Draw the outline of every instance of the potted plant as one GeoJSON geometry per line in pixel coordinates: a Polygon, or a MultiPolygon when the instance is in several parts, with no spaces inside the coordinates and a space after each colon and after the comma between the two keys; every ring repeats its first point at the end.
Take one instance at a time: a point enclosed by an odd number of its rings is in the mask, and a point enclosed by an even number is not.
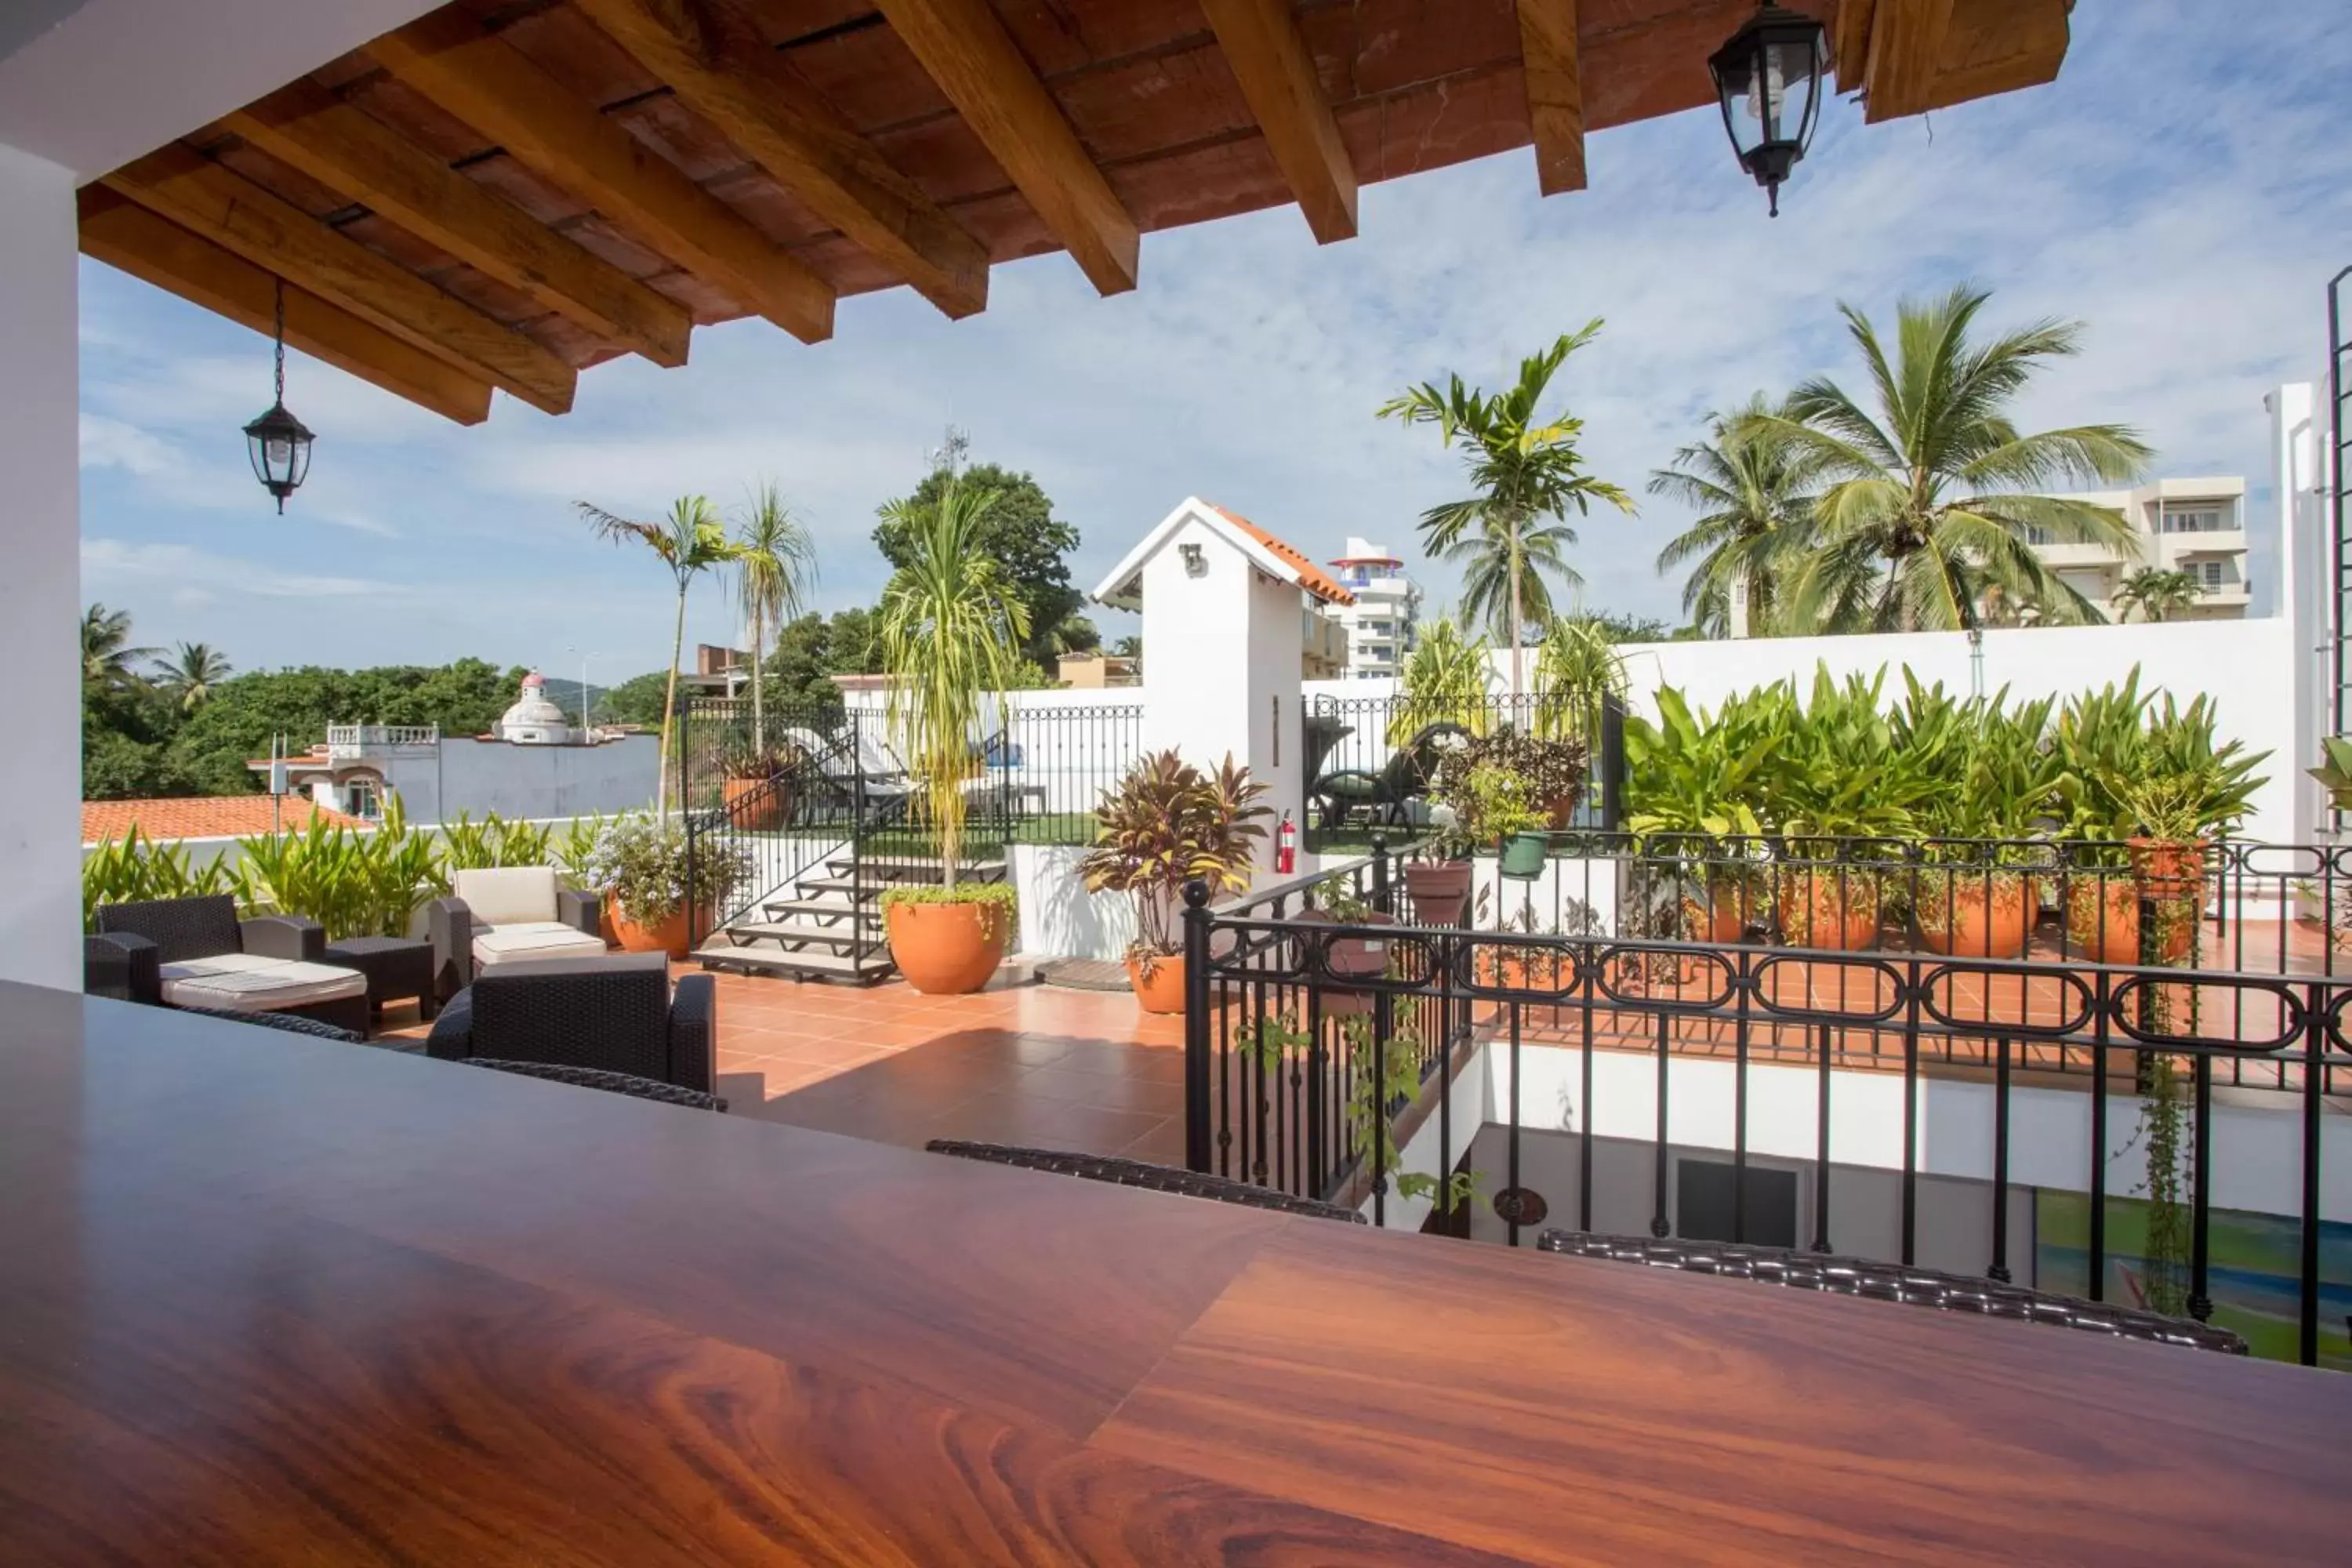
{"type": "Polygon", "coordinates": [[[1268,808],[1255,804],[1266,790],[1228,755],[1214,773],[1205,773],[1171,751],[1146,755],[1097,806],[1097,837],[1078,868],[1090,892],[1129,892],[1137,902],[1138,935],[1125,956],[1131,985],[1146,1013],[1172,1014],[1183,1011],[1185,972],[1180,925],[1181,894],[1185,883],[1198,877],[1216,893],[1246,890],[1256,843],[1265,837],[1268,808]]]}
{"type": "Polygon", "coordinates": [[[1673,687],[1659,688],[1657,722],[1629,715],[1624,731],[1629,829],[1636,837],[1643,865],[1664,867],[1673,881],[1669,892],[1676,930],[1657,932],[1717,943],[1738,942],[1769,912],[1768,881],[1749,852],[1764,832],[1755,804],[1764,773],[1786,734],[1792,710],[1785,684],[1729,699],[1713,714],[1694,714],[1682,694],[1673,687]]]}
{"type": "Polygon", "coordinates": [[[1913,832],[1913,806],[1943,785],[1937,755],[1898,748],[1892,721],[1879,708],[1884,670],[1867,679],[1856,674],[1836,682],[1824,667],[1818,667],[1812,690],[1769,766],[1765,797],[1778,803],[1785,855],[1776,902],[1784,935],[1797,946],[1847,952],[1874,946],[1887,909],[1886,874],[1899,841],[1913,832]]]}
{"type": "MultiPolygon", "coordinates": [[[[602,889],[609,901],[615,941],[625,952],[665,952],[674,958],[685,957],[691,940],[688,835],[677,820],[662,821],[647,812],[619,816],[604,825],[586,858],[582,877],[584,885],[602,889]]],[[[740,851],[708,837],[698,846],[691,873],[694,899],[705,909],[721,908],[749,871],[748,863],[740,851]]]]}
{"type": "MultiPolygon", "coordinates": [[[[1333,977],[1378,976],[1387,973],[1390,961],[1389,942],[1381,938],[1333,936],[1321,942],[1320,971],[1333,977]]],[[[1327,922],[1357,927],[1393,924],[1393,916],[1371,908],[1343,883],[1334,882],[1314,891],[1315,901],[1301,910],[1297,918],[1303,922],[1327,922]]],[[[1349,1017],[1370,1012],[1374,999],[1370,993],[1323,988],[1318,993],[1322,1014],[1328,1017],[1349,1017]]]]}
{"type": "Polygon", "coordinates": [[[2005,689],[1988,700],[1962,703],[1913,680],[1906,705],[1895,713],[1896,745],[1907,752],[1926,755],[1948,783],[1914,805],[1914,820],[1924,837],[1909,900],[1922,946],[1937,953],[1971,957],[2014,958],[2023,952],[2040,908],[2039,890],[2029,868],[2049,852],[2033,845],[2053,812],[2059,764],[2047,739],[2053,701],[2045,698],[2009,708],[2005,689]]]}
{"type": "Polygon", "coordinates": [[[879,614],[883,671],[890,678],[885,719],[919,787],[913,804],[936,836],[942,877],[937,892],[885,898],[882,914],[894,962],[909,984],[923,994],[960,994],[983,986],[1001,963],[1012,927],[1010,893],[1000,885],[961,881],[967,784],[984,771],[975,739],[987,704],[998,703],[1015,677],[1029,628],[1026,608],[996,559],[982,547],[982,534],[996,493],[965,488],[950,468],[944,472],[935,504],[905,498],[885,509],[886,522],[904,535],[907,556],[885,590],[879,614]]]}
{"type": "Polygon", "coordinates": [[[730,824],[743,831],[773,831],[788,823],[798,794],[795,771],[805,759],[802,749],[791,742],[772,740],[765,742],[748,741],[731,751],[726,761],[726,776],[720,781],[722,806],[730,824]]]}
{"type": "Polygon", "coordinates": [[[2125,680],[2067,700],[2053,731],[2053,751],[2060,766],[2055,787],[2066,858],[2063,880],[2066,942],[2069,952],[2099,963],[2137,963],[2139,958],[2138,890],[2130,874],[2126,841],[2139,832],[2137,812],[2123,798],[2123,791],[2144,775],[2147,699],[2138,690],[2139,670],[2135,666],[2125,680]]]}
{"type": "MultiPolygon", "coordinates": [[[[1460,737],[1442,752],[1431,783],[1441,820],[1434,846],[1438,858],[1434,862],[1408,862],[1404,872],[1418,920],[1424,925],[1450,925],[1458,921],[1471,884],[1472,858],[1480,848],[1495,847],[1508,875],[1529,877],[1539,873],[1549,847],[1541,833],[1548,820],[1536,803],[1536,784],[1512,762],[1519,742],[1508,731],[1483,737],[1460,737]]],[[[1555,742],[1529,742],[1530,746],[1546,747],[1555,742]]]]}

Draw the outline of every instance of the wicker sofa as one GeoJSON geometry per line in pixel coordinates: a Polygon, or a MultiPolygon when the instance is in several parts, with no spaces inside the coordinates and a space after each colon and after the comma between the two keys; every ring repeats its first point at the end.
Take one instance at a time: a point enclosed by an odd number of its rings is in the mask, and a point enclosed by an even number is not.
{"type": "Polygon", "coordinates": [[[663,953],[498,963],[450,1000],[435,1022],[425,1047],[428,1056],[444,1059],[485,1058],[601,1069],[710,1094],[716,1089],[716,982],[709,973],[688,974],[671,984],[663,953]]]}
{"type": "Polygon", "coordinates": [[[479,973],[504,963],[600,957],[607,951],[599,932],[600,897],[562,887],[551,866],[463,869],[453,873],[452,895],[426,906],[427,932],[432,944],[436,995],[444,1001],[467,987],[479,973]]]}
{"type": "Polygon", "coordinates": [[[286,1013],[365,1035],[369,1023],[365,977],[357,971],[324,963],[325,931],[316,921],[295,917],[268,916],[241,921],[228,894],[101,906],[95,911],[95,931],[85,942],[85,990],[92,994],[146,1004],[235,1013],[286,1013]]]}

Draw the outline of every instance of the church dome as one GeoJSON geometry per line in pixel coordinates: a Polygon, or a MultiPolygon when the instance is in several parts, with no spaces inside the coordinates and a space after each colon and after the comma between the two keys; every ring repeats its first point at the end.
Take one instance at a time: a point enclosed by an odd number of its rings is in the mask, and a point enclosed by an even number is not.
{"type": "Polygon", "coordinates": [[[519,700],[506,710],[498,726],[498,734],[508,742],[520,744],[562,744],[570,742],[572,730],[564,712],[546,696],[544,678],[535,670],[525,677],[519,700]]]}

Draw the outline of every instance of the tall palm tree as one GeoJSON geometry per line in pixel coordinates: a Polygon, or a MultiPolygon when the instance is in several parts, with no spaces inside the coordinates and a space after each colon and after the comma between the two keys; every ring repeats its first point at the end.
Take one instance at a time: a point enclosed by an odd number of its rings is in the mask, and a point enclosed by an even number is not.
{"type": "Polygon", "coordinates": [[[2132,560],[2138,553],[2134,533],[2117,510],[2045,493],[2073,484],[2129,482],[2151,458],[2151,450],[2129,426],[2101,423],[2021,435],[2008,408],[2039,370],[2080,350],[2081,325],[2050,319],[1977,343],[1969,333],[1989,293],[1960,285],[1936,300],[1901,302],[1892,361],[1870,321],[1852,306],[1840,306],[1870,375],[1874,413],[1826,377],[1801,384],[1782,410],[1748,421],[1753,428],[1786,437],[1825,482],[1814,507],[1818,533],[1796,583],[1792,609],[1824,630],[1956,629],[1977,626],[1989,591],[2012,605],[2036,605],[2045,622],[2096,622],[2099,611],[2036,557],[2033,543],[2092,543],[2132,560]]]}
{"type": "Polygon", "coordinates": [[[1483,518],[1475,533],[1466,533],[1441,552],[1441,559],[1462,568],[1461,616],[1466,620],[1482,621],[1497,637],[1509,637],[1516,616],[1521,627],[1540,629],[1553,619],[1555,612],[1548,577],[1557,578],[1571,587],[1581,586],[1582,577],[1566,563],[1562,552],[1576,542],[1575,531],[1562,522],[1517,530],[1499,514],[1483,518]]]}
{"type": "Polygon", "coordinates": [[[2203,594],[2203,585],[2194,574],[2183,570],[2144,567],[2128,574],[2113,597],[2120,619],[2136,609],[2145,622],[2160,622],[2189,608],[2203,594]]]}
{"type": "Polygon", "coordinates": [[[130,646],[131,618],[128,611],[110,610],[100,602],[88,605],[79,631],[84,679],[117,688],[135,682],[133,662],[153,657],[161,651],[153,647],[130,646]]]}
{"type": "Polygon", "coordinates": [[[976,738],[985,700],[1002,695],[1014,678],[1030,629],[1026,607],[1000,563],[980,548],[984,525],[1000,492],[966,488],[950,468],[934,506],[919,506],[909,499],[896,500],[883,510],[884,521],[905,529],[910,552],[885,589],[879,610],[884,671],[890,677],[886,721],[901,742],[904,761],[922,791],[928,816],[939,834],[944,886],[951,892],[956,885],[966,804],[963,785],[979,772],[976,738]]]}
{"type": "Polygon", "coordinates": [[[1656,562],[1660,575],[1691,563],[1681,602],[1692,626],[1706,637],[1730,636],[1733,603],[1744,592],[1748,634],[1776,630],[1784,574],[1810,537],[1812,522],[1812,469],[1800,447],[1780,431],[1759,426],[1760,417],[1775,411],[1759,394],[1739,410],[1709,416],[1707,438],[1678,449],[1667,468],[1653,471],[1646,489],[1698,512],[1690,526],[1662,549],[1656,562]]]}
{"type": "Polygon", "coordinates": [[[667,765],[670,758],[688,593],[696,576],[734,559],[735,546],[729,541],[720,516],[707,498],[697,495],[678,498],[662,521],[647,523],[617,516],[583,500],[574,504],[598,537],[618,542],[639,542],[656,554],[673,576],[677,590],[673,649],[666,688],[657,778],[657,817],[666,822],[668,803],[667,765]]]}
{"type": "MultiPolygon", "coordinates": [[[[1542,520],[1563,520],[1571,510],[1582,516],[1598,499],[1631,514],[1633,501],[1619,487],[1583,472],[1585,459],[1578,446],[1583,423],[1563,412],[1547,419],[1538,409],[1565,359],[1594,338],[1603,323],[1597,318],[1577,332],[1562,335],[1550,347],[1522,361],[1515,385],[1491,395],[1452,374],[1444,390],[1431,382],[1411,388],[1381,406],[1379,416],[1436,426],[1447,448],[1461,445],[1472,496],[1429,509],[1419,525],[1426,548],[1446,552],[1474,530],[1499,529],[1502,579],[1510,597],[1511,691],[1515,701],[1522,693],[1526,614],[1524,574],[1529,529],[1542,520]]],[[[1554,551],[1576,538],[1563,524],[1550,544],[1554,551]]]]}
{"type": "Polygon", "coordinates": [[[805,526],[790,511],[775,484],[766,481],[755,489],[731,539],[741,607],[751,631],[754,745],[764,748],[763,661],[771,627],[781,628],[803,613],[803,595],[817,577],[814,544],[805,526]]]}
{"type": "Polygon", "coordinates": [[[212,690],[234,672],[226,658],[205,644],[183,642],[170,659],[159,658],[153,663],[154,682],[177,696],[184,711],[192,712],[207,701],[212,690]]]}

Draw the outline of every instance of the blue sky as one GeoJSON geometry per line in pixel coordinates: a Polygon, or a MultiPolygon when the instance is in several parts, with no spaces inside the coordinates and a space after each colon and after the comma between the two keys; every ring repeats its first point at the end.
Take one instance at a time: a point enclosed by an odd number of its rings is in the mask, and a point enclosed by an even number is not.
{"type": "MultiPolygon", "coordinates": [[[[1886,320],[1897,297],[1972,280],[1993,289],[1996,323],[2061,314],[2087,322],[2086,353],[2045,378],[2020,411],[2034,426],[2114,419],[2135,424],[2159,451],[2156,474],[2245,474],[2259,604],[2277,562],[2262,395],[2325,363],[2324,279],[2352,257],[2352,141],[2340,132],[2352,44],[2340,0],[2230,6],[2155,0],[2083,0],[2064,74],[2053,86],[1867,129],[1852,100],[1834,100],[1775,221],[1736,166],[1711,110],[1596,134],[1587,193],[1541,200],[1528,151],[1363,189],[1360,238],[1318,248],[1294,208],[1146,237],[1139,290],[1105,300],[1058,255],[999,267],[985,315],[951,323],[908,290],[842,300],[834,341],[811,349],[757,320],[696,331],[691,365],[668,372],[626,358],[582,375],[575,411],[555,420],[500,395],[488,425],[463,430],[298,354],[289,357],[288,403],[320,435],[310,480],[280,520],[250,476],[237,427],[268,402],[266,341],[95,262],[82,263],[83,593],[133,612],[140,642],[210,641],[241,668],[442,660],[467,654],[571,675],[589,650],[599,682],[660,667],[667,656],[669,587],[656,562],[589,540],[570,502],[651,513],[684,491],[732,506],[754,480],[775,479],[819,538],[821,608],[873,601],[884,574],[868,539],[877,505],[911,486],[950,421],[970,433],[974,458],[1032,470],[1085,536],[1073,573],[1084,587],[1188,492],[1241,511],[1320,557],[1355,532],[1412,549],[1412,519],[1453,490],[1454,466],[1431,434],[1374,420],[1373,407],[1403,384],[1454,370],[1491,384],[1549,337],[1600,315],[1608,325],[1556,384],[1584,419],[1594,470],[1634,490],[1716,408],[1819,372],[1856,376],[1833,308],[1843,299],[1886,320]]],[[[1639,518],[1594,515],[1575,554],[1591,607],[1671,616],[1680,588],[1651,569],[1682,514],[1646,497],[1639,518]]],[[[697,591],[688,637],[720,641],[734,619],[719,586],[697,591]]],[[[1418,566],[1442,602],[1454,584],[1418,566]]]]}

